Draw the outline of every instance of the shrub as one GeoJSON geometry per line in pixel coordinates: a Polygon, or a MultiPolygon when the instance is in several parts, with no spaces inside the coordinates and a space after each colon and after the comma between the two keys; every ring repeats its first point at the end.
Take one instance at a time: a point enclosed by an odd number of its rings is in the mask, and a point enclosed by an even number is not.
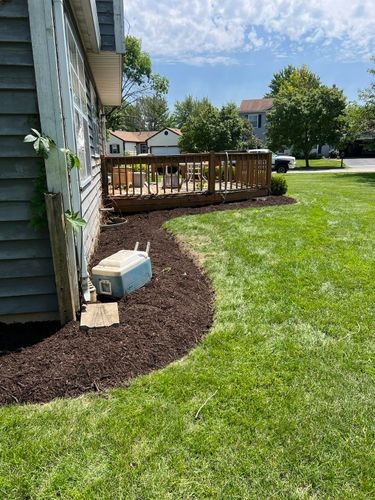
{"type": "Polygon", "coordinates": [[[274,196],[279,196],[283,195],[287,192],[288,186],[285,177],[286,176],[274,174],[271,178],[271,181],[270,194],[274,196]]]}
{"type": "Polygon", "coordinates": [[[329,154],[329,158],[334,159],[338,158],[339,156],[339,154],[337,150],[330,150],[329,154]]]}
{"type": "Polygon", "coordinates": [[[304,154],[303,152],[295,148],[294,147],[291,151],[291,155],[295,157],[297,159],[305,159],[304,154]]]}
{"type": "Polygon", "coordinates": [[[318,153],[315,151],[309,154],[309,159],[322,159],[322,154],[318,153]]]}

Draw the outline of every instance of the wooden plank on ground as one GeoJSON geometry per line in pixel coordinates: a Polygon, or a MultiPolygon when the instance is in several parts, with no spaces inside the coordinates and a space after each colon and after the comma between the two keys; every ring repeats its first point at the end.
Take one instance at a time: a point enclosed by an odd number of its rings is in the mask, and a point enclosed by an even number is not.
{"type": "Polygon", "coordinates": [[[111,303],[95,303],[86,305],[86,310],[82,311],[80,325],[80,330],[88,330],[92,328],[99,328],[119,325],[119,321],[118,304],[115,302],[111,303]]]}

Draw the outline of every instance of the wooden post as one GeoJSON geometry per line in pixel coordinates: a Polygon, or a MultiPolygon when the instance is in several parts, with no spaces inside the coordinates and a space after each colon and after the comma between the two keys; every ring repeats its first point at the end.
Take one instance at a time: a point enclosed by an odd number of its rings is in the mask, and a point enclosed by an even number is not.
{"type": "Polygon", "coordinates": [[[74,296],[75,297],[73,286],[74,281],[70,275],[69,270],[70,268],[68,258],[66,238],[65,223],[62,197],[61,193],[45,193],[45,199],[46,207],[53,261],[60,319],[62,325],[75,318],[74,296]]]}
{"type": "Polygon", "coordinates": [[[270,151],[267,156],[267,167],[266,182],[266,186],[268,190],[269,194],[270,193],[271,187],[272,167],[272,154],[270,151]]]}
{"type": "Polygon", "coordinates": [[[208,192],[210,193],[214,193],[215,191],[215,170],[216,156],[214,152],[210,152],[209,157],[208,181],[208,192]]]}

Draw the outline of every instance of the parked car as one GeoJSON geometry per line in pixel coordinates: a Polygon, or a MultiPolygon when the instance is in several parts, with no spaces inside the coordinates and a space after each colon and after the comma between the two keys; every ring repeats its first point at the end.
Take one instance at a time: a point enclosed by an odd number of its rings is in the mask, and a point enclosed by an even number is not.
{"type": "Polygon", "coordinates": [[[267,153],[272,152],[272,169],[279,173],[286,173],[290,169],[294,169],[296,165],[296,158],[292,156],[284,155],[277,154],[267,149],[251,149],[246,151],[249,153],[255,153],[253,154],[261,153],[267,153]]]}

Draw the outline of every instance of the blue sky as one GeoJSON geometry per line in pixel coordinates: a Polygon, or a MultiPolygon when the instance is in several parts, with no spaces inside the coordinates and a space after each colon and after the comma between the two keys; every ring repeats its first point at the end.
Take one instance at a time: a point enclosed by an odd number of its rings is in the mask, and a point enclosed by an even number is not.
{"type": "Polygon", "coordinates": [[[341,87],[350,100],[356,99],[358,90],[367,86],[370,80],[367,70],[370,65],[370,57],[375,54],[375,0],[363,0],[256,0],[125,0],[125,15],[130,27],[130,33],[142,39],[144,49],[150,53],[154,62],[154,70],[168,77],[170,81],[169,101],[172,107],[175,100],[190,94],[198,98],[206,96],[217,106],[232,100],[238,105],[242,99],[263,97],[273,74],[288,64],[299,66],[305,63],[320,76],[324,83],[341,87]]]}

